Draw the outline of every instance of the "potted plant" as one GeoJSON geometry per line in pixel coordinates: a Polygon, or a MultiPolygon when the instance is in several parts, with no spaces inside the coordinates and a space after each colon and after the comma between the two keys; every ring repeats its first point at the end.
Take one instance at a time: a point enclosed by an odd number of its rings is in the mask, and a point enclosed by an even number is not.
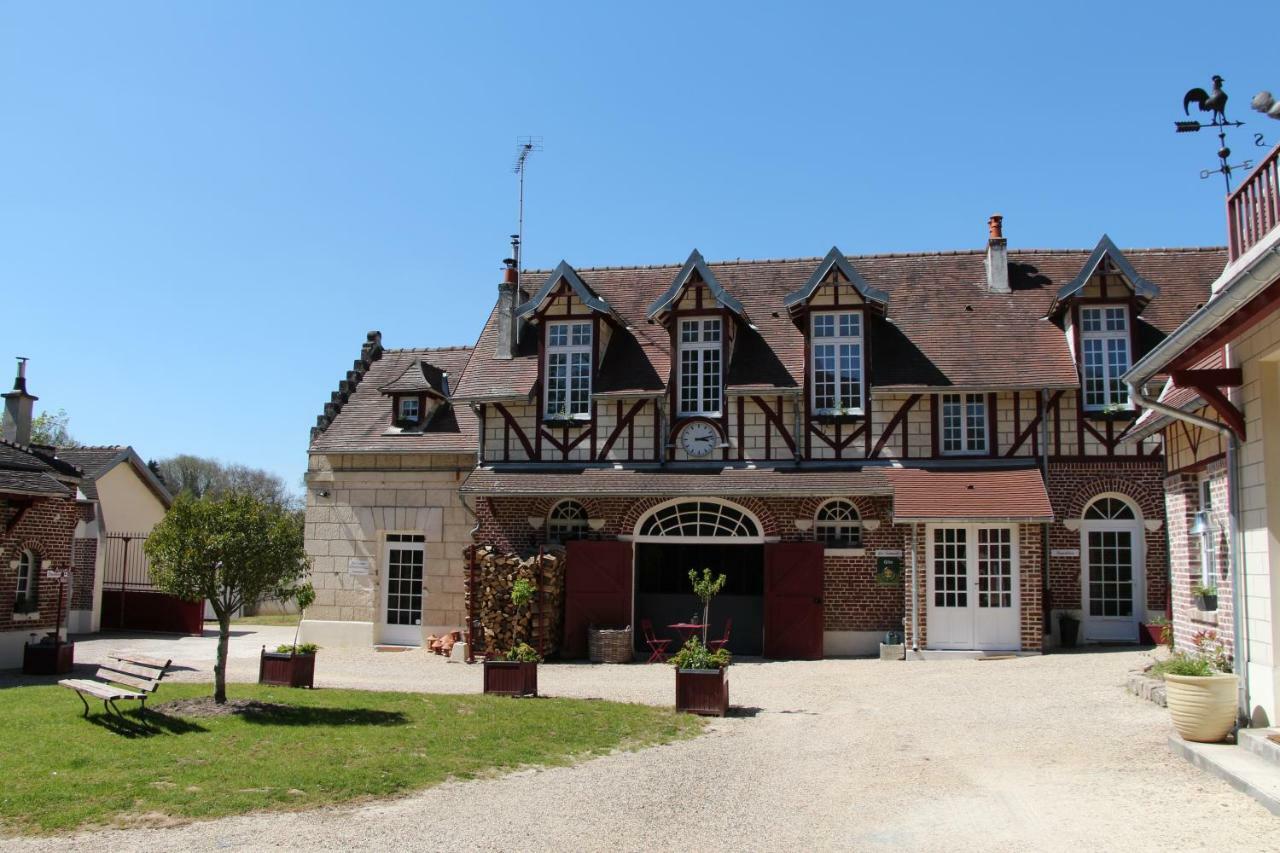
{"type": "Polygon", "coordinates": [[[1195,606],[1202,611],[1216,611],[1218,606],[1217,597],[1217,588],[1213,585],[1206,585],[1197,583],[1192,585],[1192,593],[1194,598],[1195,606]]]}
{"type": "MultiPolygon", "coordinates": [[[[542,660],[536,649],[515,637],[515,645],[502,656],[494,659],[486,658],[483,665],[483,693],[516,696],[537,696],[537,665],[542,660]]],[[[515,624],[518,625],[521,610],[530,603],[534,595],[534,588],[531,582],[523,577],[513,583],[511,598],[515,611],[515,624]]]]}
{"type": "MultiPolygon", "coordinates": [[[[281,686],[314,688],[315,655],[319,648],[315,643],[298,643],[300,624],[295,630],[295,639],[293,644],[280,644],[274,652],[268,652],[264,645],[260,657],[259,683],[281,686]]],[[[298,586],[291,597],[298,605],[300,614],[315,601],[315,589],[309,583],[298,586]]]]}
{"type": "Polygon", "coordinates": [[[1063,611],[1059,617],[1059,631],[1062,648],[1076,648],[1080,625],[1079,611],[1063,611]]]}
{"type": "Polygon", "coordinates": [[[1237,709],[1238,676],[1231,672],[1232,662],[1217,631],[1199,631],[1193,639],[1195,650],[1191,653],[1177,653],[1162,666],[1166,688],[1166,700],[1174,727],[1184,740],[1209,743],[1221,741],[1237,724],[1237,709]]]}
{"type": "Polygon", "coordinates": [[[726,648],[711,652],[695,635],[669,660],[676,667],[676,711],[724,717],[729,705],[727,670],[732,657],[726,648]]]}
{"type": "Polygon", "coordinates": [[[1140,639],[1143,643],[1153,645],[1166,645],[1172,650],[1172,626],[1168,619],[1163,616],[1156,616],[1146,622],[1140,624],[1140,639]]]}

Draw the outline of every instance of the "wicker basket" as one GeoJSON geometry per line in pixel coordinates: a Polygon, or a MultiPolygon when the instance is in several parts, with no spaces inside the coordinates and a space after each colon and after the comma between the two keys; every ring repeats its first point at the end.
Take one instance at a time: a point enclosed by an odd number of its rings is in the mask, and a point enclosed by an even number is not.
{"type": "Polygon", "coordinates": [[[588,632],[589,658],[592,663],[628,663],[633,661],[633,650],[632,631],[630,627],[620,629],[600,628],[591,627],[588,632]]]}

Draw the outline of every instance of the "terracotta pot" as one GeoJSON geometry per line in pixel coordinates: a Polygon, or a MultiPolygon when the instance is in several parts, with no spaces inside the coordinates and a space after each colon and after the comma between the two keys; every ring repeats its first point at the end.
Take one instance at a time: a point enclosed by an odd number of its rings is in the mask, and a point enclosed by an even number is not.
{"type": "Polygon", "coordinates": [[[1238,675],[1221,673],[1210,676],[1185,676],[1165,674],[1167,704],[1175,729],[1184,740],[1213,743],[1223,740],[1235,727],[1237,720],[1238,675]]]}

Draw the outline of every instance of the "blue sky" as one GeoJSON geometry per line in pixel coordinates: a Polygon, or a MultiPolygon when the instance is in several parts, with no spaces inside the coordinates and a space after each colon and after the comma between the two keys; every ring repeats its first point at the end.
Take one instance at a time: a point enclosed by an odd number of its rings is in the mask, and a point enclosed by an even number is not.
{"type": "Polygon", "coordinates": [[[0,287],[0,379],[11,374],[10,355],[29,355],[31,386],[44,408],[65,408],[82,442],[133,444],[146,459],[190,452],[272,469],[296,486],[304,469],[308,428],[372,328],[392,347],[471,343],[491,304],[516,213],[516,184],[510,170],[517,135],[541,134],[546,143],[529,168],[525,260],[530,266],[678,263],[696,246],[710,259],[822,255],[833,243],[850,253],[966,249],[983,245],[987,215],[1004,213],[1011,247],[1091,247],[1105,230],[1122,246],[1221,244],[1224,239],[1221,183],[1197,178],[1214,160],[1214,138],[1173,135],[1184,90],[1225,76],[1231,114],[1250,123],[1232,139],[1240,158],[1255,156],[1252,133],[1280,142],[1280,125],[1246,109],[1255,90],[1280,88],[1280,67],[1248,40],[1249,22],[1271,20],[1269,4],[1232,3],[1225,25],[1197,23],[1215,18],[1211,4],[1132,4],[952,4],[934,11],[921,4],[647,4],[196,3],[0,4],[0,287]]]}

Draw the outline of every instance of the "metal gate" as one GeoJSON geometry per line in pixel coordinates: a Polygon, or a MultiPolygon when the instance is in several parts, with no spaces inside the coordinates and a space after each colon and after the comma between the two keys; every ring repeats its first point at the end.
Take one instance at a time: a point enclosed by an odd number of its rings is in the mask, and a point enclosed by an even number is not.
{"type": "Polygon", "coordinates": [[[103,574],[102,618],[101,625],[103,631],[121,631],[134,630],[192,634],[197,635],[203,633],[203,602],[188,602],[156,590],[151,583],[150,564],[145,551],[146,533],[107,533],[101,538],[103,574]]]}

